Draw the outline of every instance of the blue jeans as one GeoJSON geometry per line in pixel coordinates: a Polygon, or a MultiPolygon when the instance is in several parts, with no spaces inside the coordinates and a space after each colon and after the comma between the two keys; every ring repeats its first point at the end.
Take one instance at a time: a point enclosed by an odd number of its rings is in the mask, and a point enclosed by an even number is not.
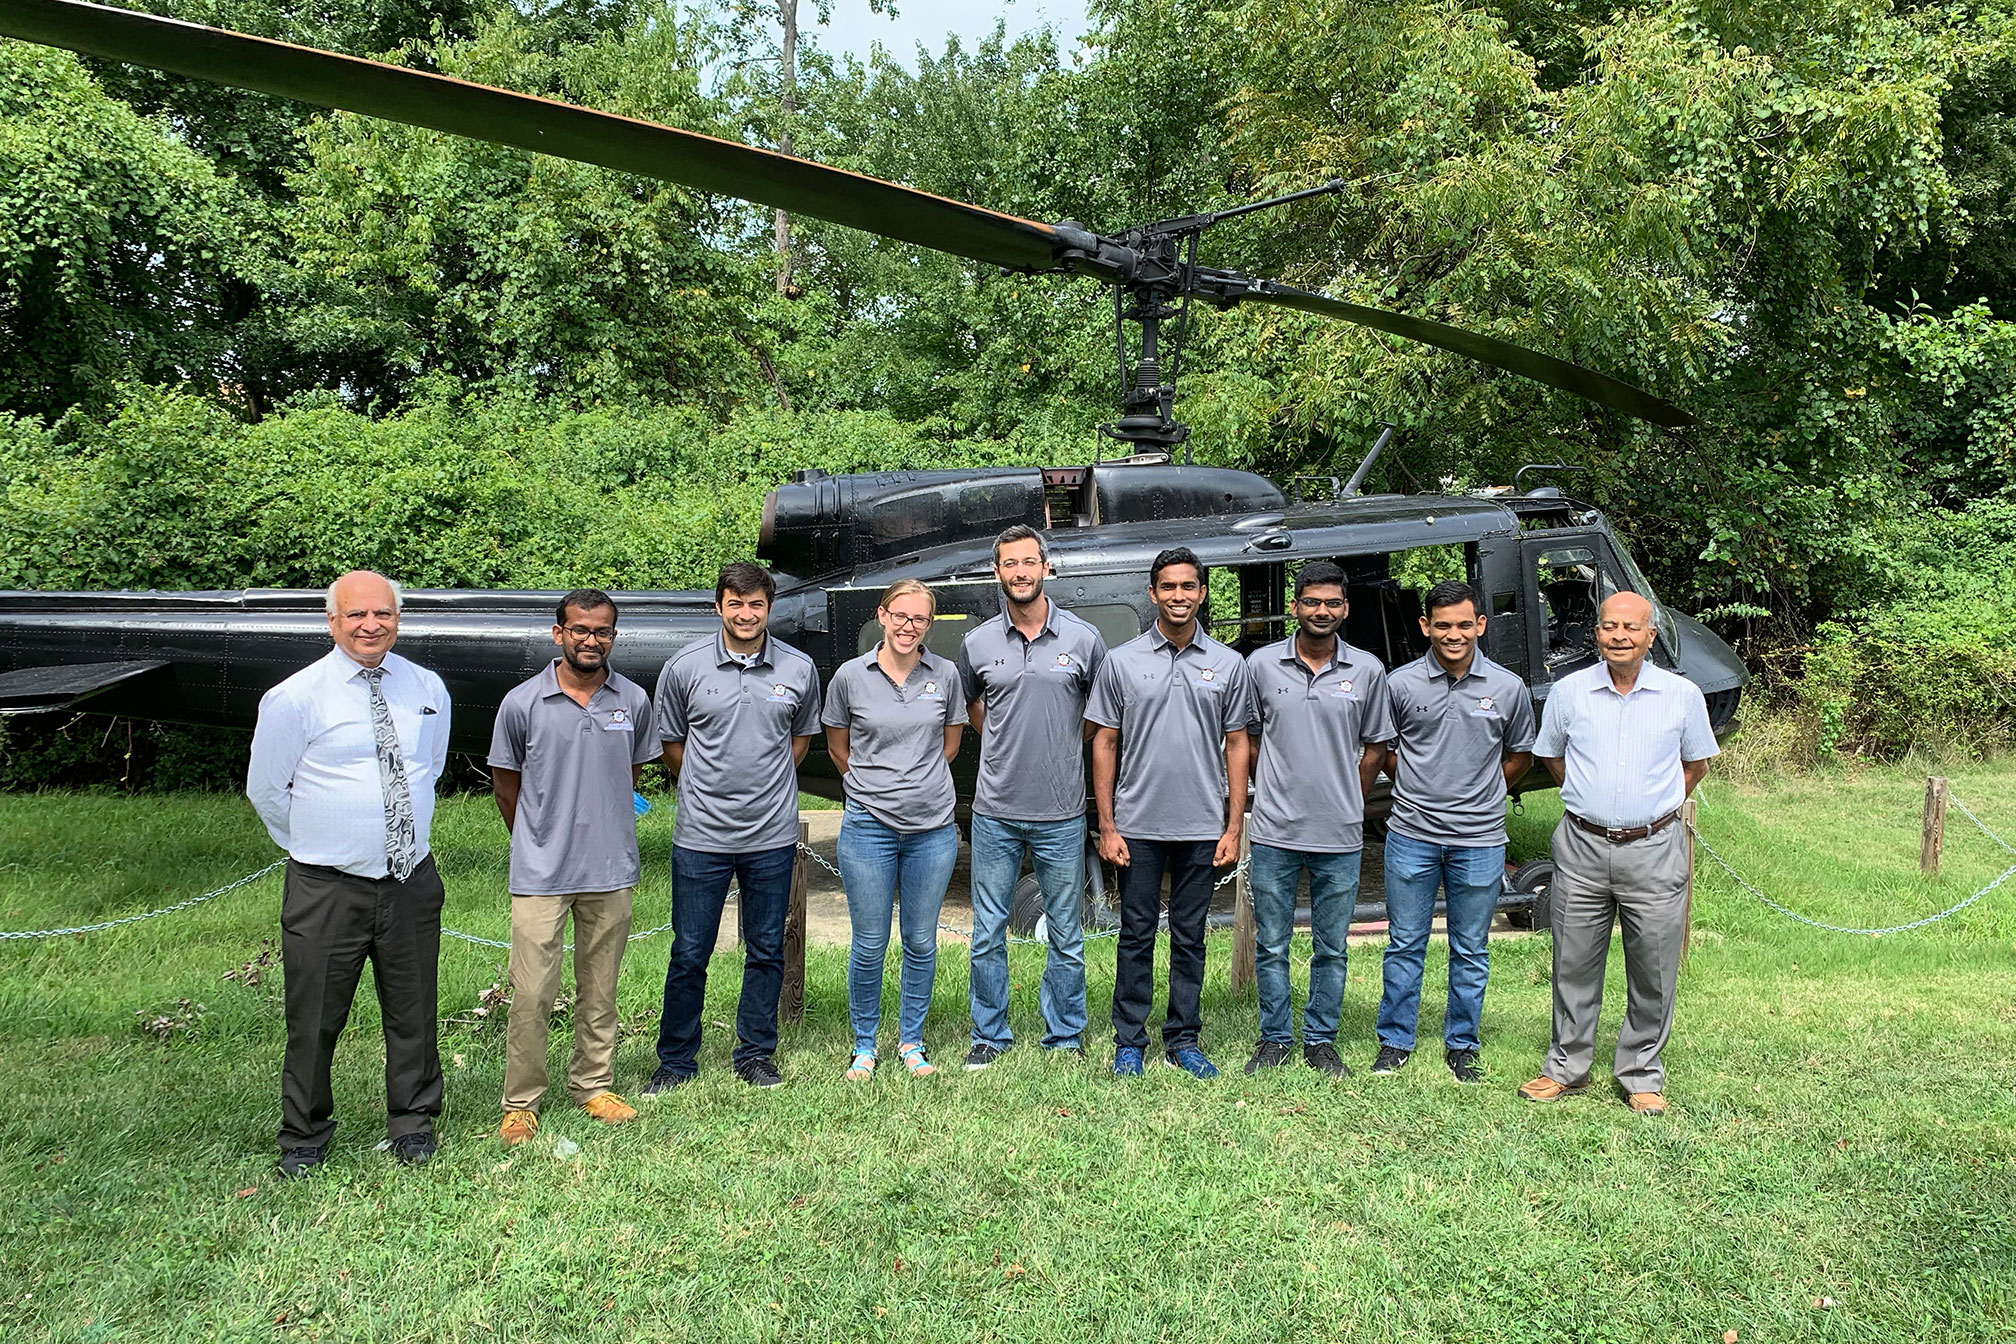
{"type": "Polygon", "coordinates": [[[795,845],[736,855],[673,847],[673,938],[664,990],[657,1054],[660,1068],[686,1077],[696,1073],[708,962],[715,948],[730,877],[739,883],[739,909],[745,961],[736,1022],[738,1041],[732,1057],[736,1063],[774,1054],[778,1044],[778,1015],[784,965],[784,934],[795,855],[795,845]]]}
{"type": "Polygon", "coordinates": [[[1438,886],[1446,892],[1446,921],[1450,952],[1444,1034],[1446,1049],[1481,1049],[1479,1032],[1489,964],[1488,931],[1504,879],[1505,846],[1465,847],[1426,843],[1389,830],[1384,849],[1385,881],[1390,927],[1383,965],[1383,990],[1377,1021],[1379,1043],[1409,1052],[1414,1048],[1424,962],[1438,886]]]}
{"type": "Polygon", "coordinates": [[[1362,852],[1322,853],[1292,851],[1255,842],[1250,847],[1249,879],[1256,931],[1256,973],[1260,1004],[1260,1040],[1293,1043],[1289,957],[1300,872],[1306,867],[1310,876],[1313,950],[1303,1022],[1304,1044],[1333,1043],[1337,1034],[1345,982],[1347,939],[1359,885],[1362,852]]]}
{"type": "Polygon", "coordinates": [[[1086,827],[1084,816],[1048,821],[1015,821],[974,814],[972,821],[971,890],[973,913],[970,985],[973,1042],[1006,1050],[1014,1041],[1008,1018],[1009,986],[1006,932],[1025,847],[1030,852],[1043,897],[1050,950],[1038,997],[1046,1031],[1041,1044],[1047,1049],[1080,1047],[1087,1020],[1082,921],[1086,827]]]}
{"type": "Polygon", "coordinates": [[[858,804],[846,804],[836,850],[853,929],[848,974],[849,1008],[857,1053],[875,1055],[883,977],[894,907],[900,891],[900,931],[902,944],[898,1044],[920,1043],[932,993],[937,959],[937,923],[943,898],[956,862],[959,836],[953,824],[922,832],[900,832],[881,823],[858,804]]]}

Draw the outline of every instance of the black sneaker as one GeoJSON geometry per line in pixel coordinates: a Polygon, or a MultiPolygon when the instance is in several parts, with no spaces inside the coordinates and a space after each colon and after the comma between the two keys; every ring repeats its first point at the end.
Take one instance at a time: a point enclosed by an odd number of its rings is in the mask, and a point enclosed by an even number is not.
{"type": "MultiPolygon", "coordinates": [[[[784,1080],[768,1056],[759,1056],[734,1064],[735,1074],[749,1085],[760,1088],[781,1086],[784,1080]]],[[[676,1081],[667,1086],[677,1086],[676,1081]]]]}
{"type": "Polygon", "coordinates": [[[1333,1078],[1349,1077],[1350,1071],[1341,1059],[1333,1044],[1328,1042],[1306,1043],[1303,1053],[1305,1065],[1333,1078]]]}
{"type": "Polygon", "coordinates": [[[985,1070],[998,1060],[1006,1052],[988,1043],[974,1043],[963,1060],[964,1071],[973,1072],[985,1070]]]}
{"type": "Polygon", "coordinates": [[[418,1166],[426,1164],[436,1153],[438,1144],[431,1132],[415,1132],[401,1135],[391,1141],[390,1150],[395,1160],[405,1166],[418,1166]]]}
{"type": "Polygon", "coordinates": [[[1381,1044],[1370,1072],[1376,1076],[1394,1075],[1401,1071],[1411,1056],[1411,1052],[1381,1044]]]}
{"type": "Polygon", "coordinates": [[[326,1160],[326,1150],[319,1147],[300,1147],[286,1150],[281,1154],[276,1167],[277,1175],[284,1179],[295,1179],[306,1175],[326,1160]]]}
{"type": "Polygon", "coordinates": [[[641,1095],[649,1097],[660,1095],[693,1080],[696,1074],[688,1072],[676,1072],[662,1067],[657,1069],[641,1090],[641,1095]]]}
{"type": "Polygon", "coordinates": [[[1486,1081],[1481,1065],[1479,1051],[1468,1049],[1452,1049],[1445,1053],[1446,1062],[1452,1074],[1459,1083],[1478,1084],[1486,1081]]]}
{"type": "Polygon", "coordinates": [[[1262,1040],[1256,1046],[1255,1051],[1244,1066],[1244,1073],[1250,1075],[1285,1064],[1291,1056],[1291,1047],[1290,1043],[1262,1040]]]}

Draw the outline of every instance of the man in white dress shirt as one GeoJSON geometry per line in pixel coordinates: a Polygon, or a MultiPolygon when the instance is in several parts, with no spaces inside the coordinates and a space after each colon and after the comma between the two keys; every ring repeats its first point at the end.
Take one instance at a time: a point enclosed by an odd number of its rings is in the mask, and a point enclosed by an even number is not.
{"type": "Polygon", "coordinates": [[[1614,1073],[1634,1112],[1661,1115],[1666,1107],[1661,1053],[1670,1033],[1679,962],[1686,935],[1685,892],[1692,850],[1679,814],[1682,803],[1706,774],[1709,758],[1719,754],[1701,692],[1692,683],[1645,660],[1657,636],[1655,610],[1645,597],[1627,592],[1610,596],[1599,609],[1597,635],[1602,662],[1556,681],[1533,752],[1562,786],[1564,816],[1553,834],[1556,873],[1551,892],[1553,947],[1553,1034],[1541,1075],[1518,1089],[1528,1101],[1551,1102],[1587,1090],[1613,923],[1622,924],[1628,1003],[1615,1050],[1614,1073]]]}
{"type": "Polygon", "coordinates": [[[443,1087],[437,1047],[437,967],[443,888],[427,845],[436,785],[446,762],[451,705],[441,678],[391,652],[398,633],[400,598],[396,586],[379,574],[357,570],[338,579],[327,591],[328,620],[335,646],[329,654],[285,680],[262,697],[252,745],[246,792],[273,839],[288,853],[281,919],[287,1037],[282,1078],[279,1174],[296,1177],[321,1163],[335,1128],[330,1065],[367,958],[372,962],[385,1038],[387,1130],[394,1158],[409,1165],[427,1161],[436,1150],[432,1123],[441,1110],[443,1087]]]}

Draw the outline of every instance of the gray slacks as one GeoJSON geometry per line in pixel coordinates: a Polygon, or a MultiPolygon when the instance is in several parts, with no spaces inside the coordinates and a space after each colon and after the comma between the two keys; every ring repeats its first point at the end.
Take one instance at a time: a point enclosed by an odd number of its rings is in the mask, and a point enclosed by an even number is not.
{"type": "Polygon", "coordinates": [[[1621,923],[1627,987],[1626,1010],[1614,1053],[1614,1075],[1627,1092],[1662,1092],[1665,1084],[1660,1056],[1670,1034],[1680,957],[1686,934],[1685,892],[1692,850],[1685,826],[1676,821],[1654,836],[1620,845],[1586,832],[1564,818],[1553,833],[1552,848],[1556,871],[1551,890],[1553,941],[1553,1031],[1542,1073],[1570,1086],[1585,1081],[1592,1068],[1612,926],[1621,923]]]}
{"type": "Polygon", "coordinates": [[[388,1138],[430,1131],[442,1107],[443,1082],[437,1047],[438,955],[444,889],[430,854],[406,880],[364,878],[290,859],[286,865],[281,921],[287,1037],[282,1075],[282,1119],[277,1141],[282,1150],[325,1147],[335,1131],[331,1068],[336,1043],[346,1024],[366,959],[371,961],[383,1025],[388,1138]]]}

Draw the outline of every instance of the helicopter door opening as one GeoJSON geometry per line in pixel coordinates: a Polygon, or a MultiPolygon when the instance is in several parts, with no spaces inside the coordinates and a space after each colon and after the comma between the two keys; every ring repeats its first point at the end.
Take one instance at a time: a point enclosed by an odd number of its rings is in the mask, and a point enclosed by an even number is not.
{"type": "MultiPolygon", "coordinates": [[[[1425,654],[1428,646],[1420,626],[1426,591],[1445,579],[1475,579],[1479,559],[1475,545],[1446,544],[1394,552],[1335,557],[1334,562],[1345,571],[1349,610],[1341,635],[1347,642],[1374,654],[1390,670],[1425,654]]],[[[1237,578],[1236,589],[1219,569],[1212,585],[1212,635],[1246,655],[1291,633],[1292,581],[1300,566],[1277,562],[1232,567],[1237,578]]]]}
{"type": "Polygon", "coordinates": [[[1553,680],[1597,661],[1596,620],[1601,603],[1613,594],[1630,588],[1606,542],[1598,536],[1570,539],[1555,534],[1526,542],[1528,580],[1541,618],[1535,625],[1534,666],[1544,668],[1546,679],[1553,680]]]}

